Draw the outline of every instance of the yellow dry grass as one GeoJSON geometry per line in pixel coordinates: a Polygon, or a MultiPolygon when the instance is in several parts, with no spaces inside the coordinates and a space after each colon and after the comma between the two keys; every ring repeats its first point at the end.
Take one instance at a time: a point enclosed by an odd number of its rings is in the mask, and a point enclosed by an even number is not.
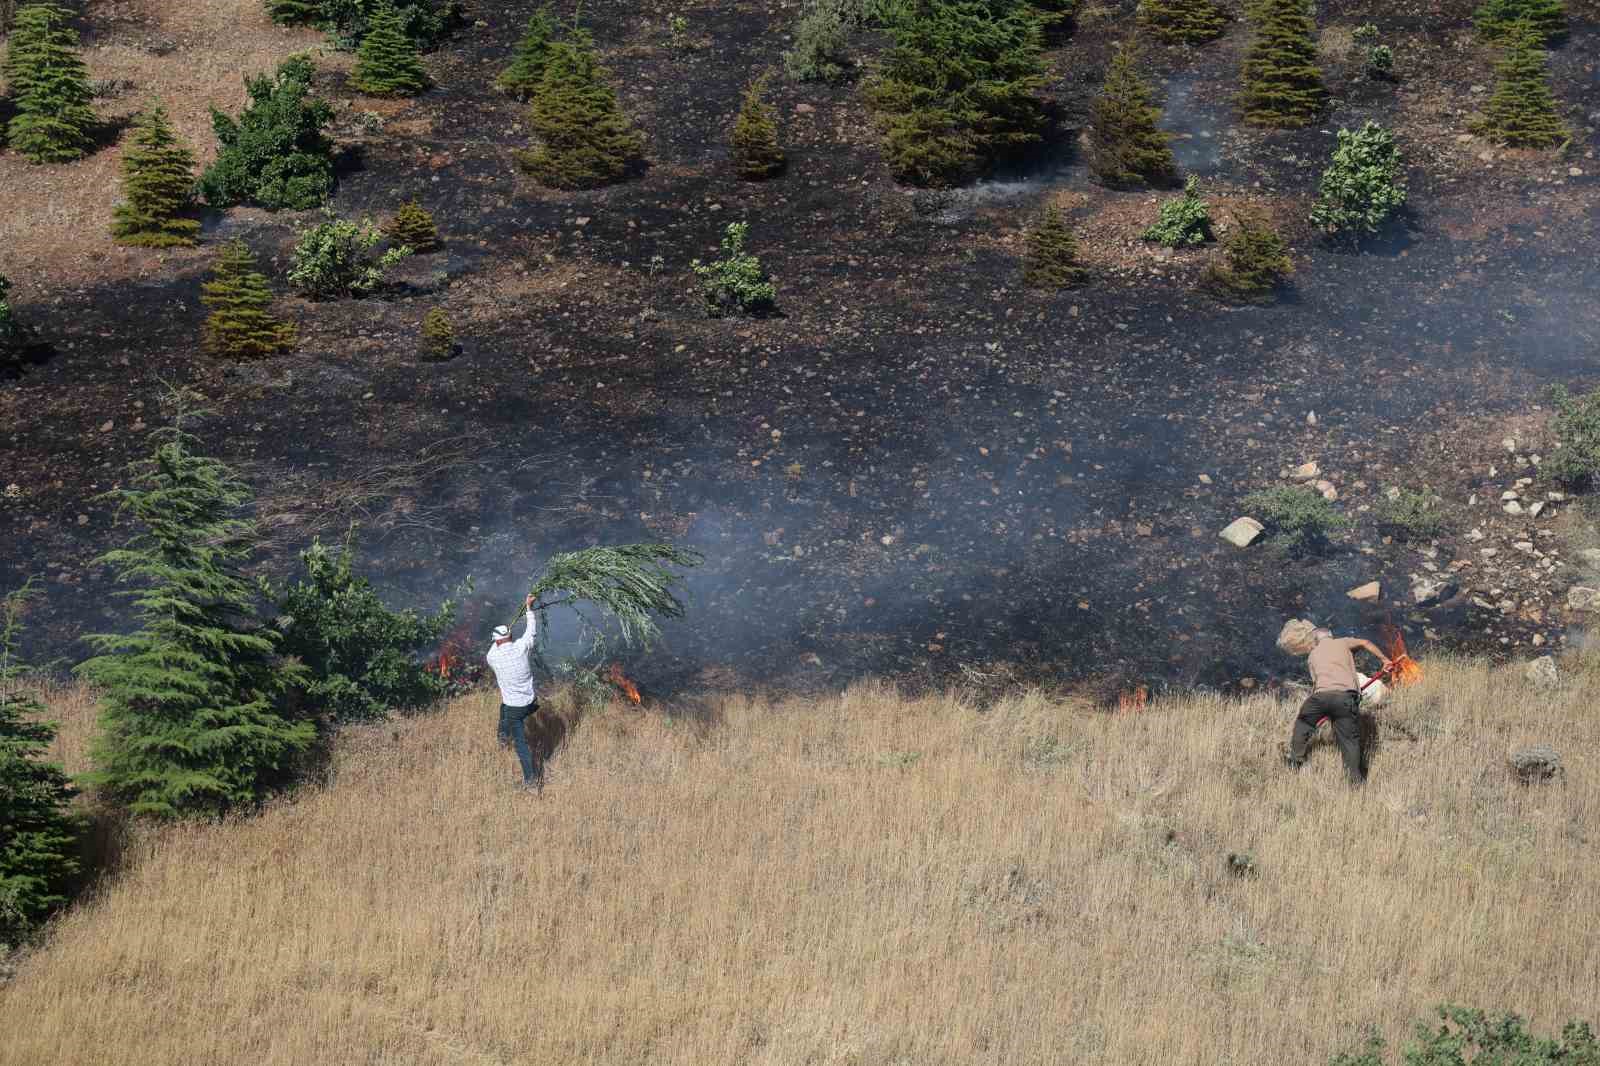
{"type": "Polygon", "coordinates": [[[1600,869],[1594,854],[1600,815],[1600,672],[1576,673],[1563,691],[1534,695],[1515,671],[1431,661],[1427,680],[1384,711],[1392,731],[1365,792],[1347,791],[1329,746],[1297,777],[1276,762],[1293,708],[1270,699],[1187,698],[1122,718],[1027,694],[982,711],[956,697],[907,699],[872,684],[820,699],[724,699],[710,728],[618,708],[576,724],[540,798],[516,792],[512,760],[493,745],[491,696],[472,696],[435,715],[358,731],[340,741],[332,781],[247,821],[151,833],[114,884],[68,914],[0,995],[0,1062],[8,1064],[627,1064],[1320,1063],[1371,1022],[1393,1037],[1441,999],[1520,1011],[1551,1028],[1600,1004],[1600,869]],[[1567,783],[1529,789],[1509,782],[1502,765],[1508,747],[1551,742],[1569,761],[1567,783]],[[1231,875],[1228,853],[1249,853],[1258,875],[1231,875]]]}

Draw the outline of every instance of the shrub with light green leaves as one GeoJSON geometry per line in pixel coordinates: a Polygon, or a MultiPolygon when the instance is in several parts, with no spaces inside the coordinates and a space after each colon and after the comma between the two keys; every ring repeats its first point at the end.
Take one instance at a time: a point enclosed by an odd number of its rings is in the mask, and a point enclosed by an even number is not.
{"type": "Polygon", "coordinates": [[[1407,198],[1402,157],[1392,132],[1369,120],[1357,132],[1341,128],[1330,164],[1322,176],[1318,196],[1310,215],[1310,221],[1330,235],[1356,240],[1375,233],[1405,204],[1407,198]]]}
{"type": "Polygon", "coordinates": [[[1545,459],[1541,470],[1560,481],[1574,487],[1590,487],[1600,476],[1600,388],[1575,397],[1565,386],[1557,385],[1550,390],[1550,397],[1556,408],[1552,429],[1558,443],[1555,454],[1545,459]]]}
{"type": "Polygon", "coordinates": [[[1346,527],[1350,523],[1318,491],[1302,486],[1278,486],[1246,495],[1243,506],[1264,525],[1273,546],[1290,553],[1311,552],[1324,547],[1332,534],[1346,527]]]}
{"type": "Polygon", "coordinates": [[[721,242],[723,257],[706,264],[697,259],[691,264],[694,271],[701,279],[702,291],[708,311],[712,317],[741,313],[751,315],[769,313],[775,309],[775,286],[757,257],[744,250],[750,224],[741,222],[729,224],[721,242]]]}
{"type": "MultiPolygon", "coordinates": [[[[1587,1021],[1568,1021],[1558,1038],[1537,1037],[1526,1030],[1523,1019],[1512,1012],[1490,1017],[1484,1011],[1446,1004],[1436,1009],[1443,1023],[1436,1028],[1418,1024],[1399,1061],[1406,1066],[1492,1066],[1594,1066],[1600,1062],[1600,1044],[1587,1021]]],[[[1386,1066],[1386,1042],[1375,1033],[1367,1035],[1362,1051],[1334,1054],[1328,1066],[1386,1066]]]]}
{"type": "Polygon", "coordinates": [[[1143,232],[1141,239],[1173,248],[1190,247],[1214,240],[1212,222],[1206,201],[1200,196],[1198,179],[1192,175],[1185,181],[1184,192],[1181,197],[1170,199],[1161,204],[1157,221],[1143,232]]]}
{"type": "Polygon", "coordinates": [[[1385,495],[1373,509],[1379,528],[1388,535],[1400,540],[1426,540],[1439,535],[1444,530],[1444,520],[1441,508],[1442,499],[1430,493],[1399,488],[1393,495],[1385,495]]]}
{"type": "Polygon", "coordinates": [[[382,234],[368,219],[359,222],[329,216],[326,220],[300,232],[287,279],[303,295],[323,299],[368,295],[381,288],[390,269],[413,252],[409,246],[390,247],[380,255],[373,255],[373,248],[383,240],[382,234]]]}

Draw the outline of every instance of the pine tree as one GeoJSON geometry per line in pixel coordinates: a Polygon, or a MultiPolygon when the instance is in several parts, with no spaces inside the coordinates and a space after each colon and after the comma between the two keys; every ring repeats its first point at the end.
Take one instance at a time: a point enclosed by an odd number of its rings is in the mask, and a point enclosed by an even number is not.
{"type": "Polygon", "coordinates": [[[523,99],[531,97],[541,83],[544,71],[558,27],[548,8],[540,8],[530,18],[513,55],[512,61],[496,80],[496,86],[499,90],[523,99]]]}
{"type": "Polygon", "coordinates": [[[138,814],[162,817],[222,813],[251,803],[315,737],[313,722],[287,720],[277,708],[302,672],[276,659],[276,631],[254,624],[253,586],[243,575],[256,534],[254,524],[239,516],[252,495],[226,464],[196,453],[197,441],[179,423],[161,430],[151,459],[134,465],[129,484],[110,494],[140,529],[126,545],[95,560],[116,570],[119,583],[137,586],[127,593],[140,627],[131,634],[96,634],[87,638],[99,654],[77,668],[103,695],[100,737],[94,751],[97,770],[87,779],[138,814]]]}
{"type": "Polygon", "coordinates": [[[385,228],[385,233],[393,245],[408,247],[416,254],[434,251],[442,246],[433,216],[413,200],[401,206],[385,228]]]}
{"type": "Polygon", "coordinates": [[[1323,112],[1327,99],[1317,58],[1314,23],[1306,0],[1257,0],[1249,11],[1256,30],[1241,68],[1243,87],[1239,100],[1246,121],[1258,125],[1282,128],[1297,128],[1307,125],[1323,112]]]}
{"type": "Polygon", "coordinates": [[[1287,245],[1263,216],[1249,211],[1240,211],[1234,215],[1234,225],[1223,238],[1223,263],[1212,268],[1205,277],[1205,285],[1222,298],[1257,302],[1266,298],[1293,274],[1293,265],[1287,254],[1287,245]]]}
{"type": "Polygon", "coordinates": [[[24,686],[28,673],[16,654],[23,613],[34,590],[31,582],[0,600],[0,925],[0,942],[20,938],[66,900],[70,884],[79,869],[74,847],[82,825],[68,807],[74,792],[60,766],[41,760],[55,734],[54,725],[40,720],[45,708],[24,686]]]}
{"type": "Polygon", "coordinates": [[[1509,44],[1529,30],[1535,33],[1539,44],[1551,44],[1567,35],[1567,17],[1564,0],[1488,0],[1474,12],[1474,22],[1481,36],[1490,41],[1509,44]]]}
{"type": "Polygon", "coordinates": [[[15,112],[8,125],[8,139],[12,148],[34,163],[61,163],[83,158],[91,146],[91,132],[98,120],[89,104],[92,99],[86,68],[78,53],[79,35],[68,23],[70,14],[62,8],[46,3],[19,8],[2,69],[14,101],[15,112]]]}
{"type": "Polygon", "coordinates": [[[350,80],[351,84],[363,92],[374,95],[391,96],[415,95],[428,87],[430,82],[422,65],[417,45],[406,35],[399,15],[392,3],[384,2],[379,5],[371,16],[369,28],[358,49],[358,62],[350,80]]]}
{"type": "Polygon", "coordinates": [[[20,370],[23,365],[25,354],[34,341],[33,331],[17,319],[8,298],[12,282],[6,277],[0,274],[0,371],[10,372],[20,370]]]}
{"type": "Polygon", "coordinates": [[[1089,124],[1090,146],[1089,165],[1096,177],[1109,186],[1124,186],[1142,183],[1169,184],[1176,180],[1176,163],[1169,145],[1170,136],[1157,127],[1162,112],[1152,104],[1153,90],[1139,75],[1134,65],[1134,50],[1124,41],[1114,52],[1101,93],[1094,100],[1089,124]]]}
{"type": "Polygon", "coordinates": [[[433,308],[425,315],[420,328],[420,338],[423,357],[430,360],[443,361],[452,358],[456,351],[455,331],[451,316],[442,308],[433,308]]]}
{"type": "Polygon", "coordinates": [[[1004,158],[1017,155],[1040,142],[1047,121],[1038,93],[1045,84],[1040,13],[1020,0],[924,0],[890,26],[895,41],[880,76],[869,86],[868,95],[885,133],[885,154],[896,179],[917,185],[942,186],[964,181],[1004,158]]]}
{"type": "Polygon", "coordinates": [[[1061,289],[1081,284],[1088,280],[1088,271],[1077,262],[1077,242],[1064,215],[1058,207],[1052,204],[1045,207],[1035,225],[1028,235],[1023,277],[1025,283],[1031,287],[1047,289],[1061,289]]]}
{"type": "Polygon", "coordinates": [[[323,21],[325,17],[324,4],[319,0],[265,0],[266,13],[273,21],[281,25],[300,25],[313,24],[323,21]]]}
{"type": "Polygon", "coordinates": [[[1571,135],[1560,120],[1546,70],[1546,58],[1539,30],[1525,24],[1519,32],[1511,34],[1509,47],[1496,66],[1496,84],[1480,128],[1484,134],[1506,145],[1530,148],[1551,148],[1565,141],[1571,135]]]}
{"type": "Polygon", "coordinates": [[[540,143],[538,148],[517,154],[520,166],[542,184],[559,189],[595,188],[621,179],[643,151],[643,142],[621,111],[604,69],[600,65],[588,32],[575,28],[566,40],[553,43],[542,79],[530,109],[530,123],[540,143]]]}
{"type": "Polygon", "coordinates": [[[168,247],[194,245],[201,226],[197,220],[181,217],[192,205],[195,191],[194,154],[178,140],[162,107],[156,106],[136,118],[133,146],[124,154],[121,164],[125,200],[114,209],[113,236],[121,244],[148,247],[168,247]]]}
{"type": "Polygon", "coordinates": [[[304,209],[321,205],[333,188],[332,144],[321,130],[334,115],[328,103],[308,96],[315,68],[308,57],[296,54],[283,62],[274,73],[244,79],[250,102],[236,121],[212,108],[213,127],[221,146],[216,161],[201,175],[200,186],[206,201],[217,208],[250,202],[271,209],[304,209]]]}
{"type": "Polygon", "coordinates": [[[1199,44],[1221,37],[1229,17],[1211,0],[1140,0],[1137,9],[1137,20],[1153,35],[1168,43],[1199,44]]]}
{"type": "Polygon", "coordinates": [[[202,347],[212,355],[235,358],[265,357],[292,347],[296,337],[295,327],[274,318],[267,312],[273,300],[266,278],[256,270],[256,258],[242,241],[234,241],[224,246],[214,269],[212,280],[202,284],[201,303],[213,309],[204,326],[202,347]]]}
{"type": "Polygon", "coordinates": [[[785,155],[779,143],[774,111],[764,100],[769,78],[762,74],[747,89],[731,135],[732,154],[739,177],[749,181],[761,181],[779,174],[785,166],[785,155]]]}

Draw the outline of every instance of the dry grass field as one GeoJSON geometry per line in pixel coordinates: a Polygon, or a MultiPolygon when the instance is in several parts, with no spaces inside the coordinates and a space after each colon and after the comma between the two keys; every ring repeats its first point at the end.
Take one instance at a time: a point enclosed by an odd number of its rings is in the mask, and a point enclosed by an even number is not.
{"type": "MultiPolygon", "coordinates": [[[[539,798],[514,790],[514,760],[493,745],[491,696],[463,698],[441,713],[349,733],[339,742],[330,780],[249,820],[149,833],[97,899],[71,910],[0,995],[0,1062],[30,1066],[581,1063],[788,1064],[1321,1063],[1372,1024],[1394,1039],[1439,1000],[1521,1011],[1548,1031],[1600,1004],[1599,672],[1577,670],[1557,693],[1533,694],[1518,671],[1431,661],[1427,678],[1383,711],[1383,744],[1366,791],[1347,791],[1330,744],[1296,777],[1276,761],[1293,708],[1264,695],[1240,703],[1196,696],[1123,717],[1025,694],[983,709],[956,696],[911,700],[871,684],[821,699],[723,699],[703,721],[617,708],[577,721],[539,798]],[[1566,782],[1531,788],[1512,783],[1503,766],[1507,749],[1532,741],[1555,744],[1570,766],[1566,782]],[[1233,873],[1229,853],[1247,854],[1254,872],[1233,873]]],[[[66,702],[65,758],[78,759],[88,703],[66,702]]]]}

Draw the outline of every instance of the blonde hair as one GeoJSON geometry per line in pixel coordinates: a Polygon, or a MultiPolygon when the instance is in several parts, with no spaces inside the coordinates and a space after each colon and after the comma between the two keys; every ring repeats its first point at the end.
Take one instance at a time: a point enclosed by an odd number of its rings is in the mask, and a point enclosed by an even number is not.
{"type": "Polygon", "coordinates": [[[1302,656],[1309,654],[1317,642],[1319,633],[1324,631],[1309,620],[1296,618],[1287,621],[1280,630],[1276,642],[1278,648],[1288,654],[1302,656]]]}

